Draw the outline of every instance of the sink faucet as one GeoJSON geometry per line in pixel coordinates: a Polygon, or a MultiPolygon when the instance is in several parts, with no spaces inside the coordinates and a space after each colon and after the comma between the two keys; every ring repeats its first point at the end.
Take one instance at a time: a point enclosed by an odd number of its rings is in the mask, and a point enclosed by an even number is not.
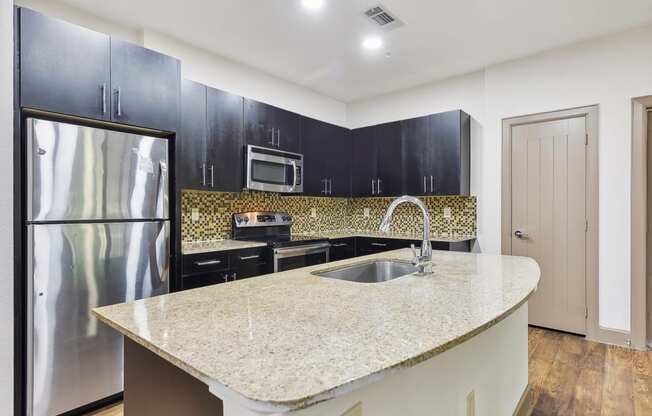
{"type": "Polygon", "coordinates": [[[412,203],[416,205],[421,209],[423,216],[423,234],[420,254],[417,254],[416,249],[412,243],[411,248],[414,256],[413,260],[413,264],[418,267],[419,273],[426,274],[432,273],[432,248],[430,240],[430,218],[427,208],[421,200],[415,197],[404,195],[392,201],[385,214],[380,226],[380,231],[385,232],[389,232],[391,217],[395,209],[402,203],[412,203]]]}

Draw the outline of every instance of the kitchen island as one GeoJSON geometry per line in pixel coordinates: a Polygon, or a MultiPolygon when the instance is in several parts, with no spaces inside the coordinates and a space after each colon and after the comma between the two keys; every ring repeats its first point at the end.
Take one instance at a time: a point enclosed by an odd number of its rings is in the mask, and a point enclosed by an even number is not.
{"type": "Polygon", "coordinates": [[[434,273],[429,275],[408,275],[386,282],[365,284],[315,276],[314,272],[381,259],[410,260],[410,250],[399,250],[372,255],[96,309],[95,316],[125,336],[125,416],[170,415],[174,414],[242,416],[291,413],[296,416],[334,416],[347,415],[401,416],[471,414],[512,415],[527,392],[527,301],[536,288],[540,273],[538,265],[530,258],[437,251],[433,254],[434,273]]]}

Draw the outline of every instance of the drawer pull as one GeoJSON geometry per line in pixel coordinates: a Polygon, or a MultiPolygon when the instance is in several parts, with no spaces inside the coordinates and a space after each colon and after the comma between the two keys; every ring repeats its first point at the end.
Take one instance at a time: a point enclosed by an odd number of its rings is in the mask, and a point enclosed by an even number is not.
{"type": "Polygon", "coordinates": [[[258,259],[261,256],[257,255],[253,255],[249,256],[239,256],[239,259],[243,261],[248,260],[258,259]]]}
{"type": "Polygon", "coordinates": [[[208,260],[204,261],[197,261],[196,260],[195,265],[200,267],[204,266],[215,265],[219,264],[223,261],[219,260],[208,260]]]}
{"type": "Polygon", "coordinates": [[[339,244],[334,244],[331,246],[336,247],[345,247],[349,245],[346,243],[337,243],[339,244]]]}
{"type": "Polygon", "coordinates": [[[375,243],[371,243],[372,246],[385,247],[388,245],[384,243],[377,243],[373,242],[375,243]]]}

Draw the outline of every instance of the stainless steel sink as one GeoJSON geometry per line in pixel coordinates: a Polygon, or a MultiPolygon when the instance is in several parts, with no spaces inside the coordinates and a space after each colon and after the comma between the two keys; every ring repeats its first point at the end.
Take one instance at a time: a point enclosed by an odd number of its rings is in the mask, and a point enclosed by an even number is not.
{"type": "Polygon", "coordinates": [[[363,283],[375,283],[388,281],[403,276],[417,272],[417,267],[409,263],[389,260],[379,260],[371,262],[352,265],[330,270],[313,272],[313,274],[324,277],[363,283]]]}

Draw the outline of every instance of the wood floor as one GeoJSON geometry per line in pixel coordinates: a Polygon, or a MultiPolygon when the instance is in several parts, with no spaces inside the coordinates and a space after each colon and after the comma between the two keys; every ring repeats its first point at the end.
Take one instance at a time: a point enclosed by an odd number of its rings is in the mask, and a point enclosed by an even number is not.
{"type": "MultiPolygon", "coordinates": [[[[580,337],[536,328],[529,328],[529,380],[531,387],[530,401],[533,415],[544,416],[557,415],[652,416],[652,352],[640,352],[587,341],[580,337]]],[[[93,414],[93,416],[123,416],[122,406],[118,405],[93,414]]]]}

